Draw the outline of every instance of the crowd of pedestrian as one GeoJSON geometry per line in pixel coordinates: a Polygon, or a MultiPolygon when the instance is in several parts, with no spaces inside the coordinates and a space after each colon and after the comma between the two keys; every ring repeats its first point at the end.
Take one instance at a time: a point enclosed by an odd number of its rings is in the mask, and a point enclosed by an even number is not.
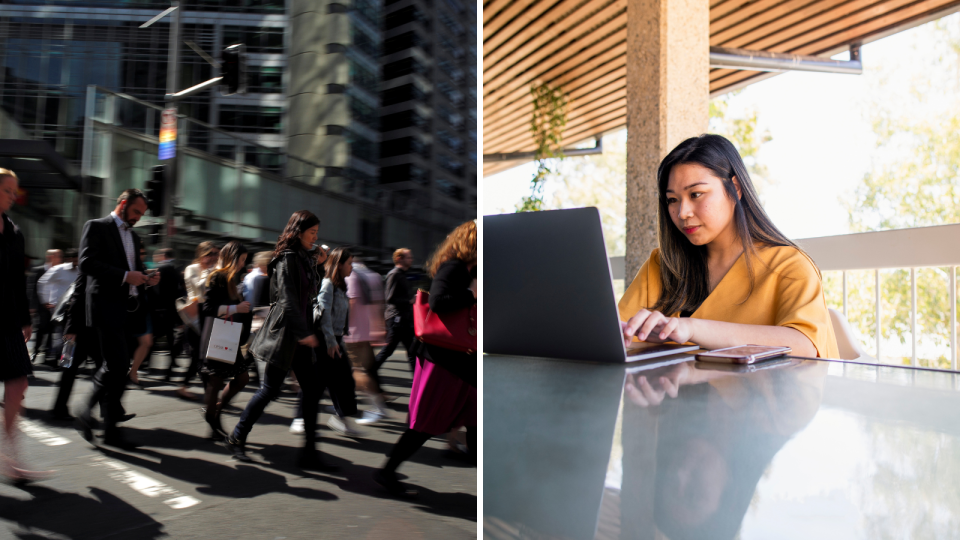
{"type": "MultiPolygon", "coordinates": [[[[123,190],[111,215],[85,223],[78,249],[48,250],[43,265],[27,268],[24,236],[7,214],[16,200],[19,179],[13,171],[0,168],[0,272],[11,287],[0,288],[0,377],[5,387],[4,430],[0,474],[19,482],[41,479],[50,473],[30,470],[21,462],[16,416],[35,363],[41,355],[46,363],[61,366],[60,388],[50,414],[55,421],[73,420],[80,434],[91,443],[133,451],[139,445],[126,437],[120,425],[136,416],[126,411],[121,400],[128,386],[143,387],[139,377],[160,337],[170,352],[170,364],[162,379],[172,384],[179,355],[190,359],[176,393],[181,399],[198,400],[212,440],[221,443],[238,460],[249,461],[245,443],[265,409],[289,383],[299,388],[298,407],[290,431],[304,434],[304,446],[296,458],[299,468],[324,471],[335,469],[318,451],[317,423],[322,396],[328,394],[334,408],[327,425],[342,434],[362,438],[362,428],[393,417],[378,371],[399,344],[404,346],[414,377],[406,429],[374,479],[395,496],[410,497],[416,492],[398,482],[395,470],[429,439],[467,427],[467,451],[474,452],[476,440],[476,352],[451,351],[414,338],[414,297],[409,277],[414,253],[402,247],[393,254],[394,267],[383,280],[345,247],[318,245],[320,218],[305,209],[292,214],[273,250],[251,254],[242,242],[233,241],[221,246],[209,241],[198,244],[192,264],[179,268],[172,249],[157,249],[151,265],[134,227],[147,210],[145,194],[135,189],[123,190]],[[79,369],[89,358],[94,361],[93,390],[73,412],[67,406],[79,369]],[[260,383],[232,430],[223,428],[221,412],[253,379],[260,383]],[[200,396],[190,392],[194,377],[199,374],[204,389],[200,396]],[[358,393],[370,403],[363,412],[358,405],[358,393]],[[33,351],[27,349],[33,334],[33,351]]],[[[476,222],[470,221],[453,231],[425,267],[433,279],[428,307],[438,314],[472,308],[476,303],[476,222]]]]}

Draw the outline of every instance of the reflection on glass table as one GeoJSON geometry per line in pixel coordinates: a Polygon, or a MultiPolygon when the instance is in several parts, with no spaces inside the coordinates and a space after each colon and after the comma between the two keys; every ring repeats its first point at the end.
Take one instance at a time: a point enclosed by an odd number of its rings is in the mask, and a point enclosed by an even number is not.
{"type": "Polygon", "coordinates": [[[960,538],[960,395],[956,373],[789,358],[744,369],[686,361],[649,369],[486,355],[484,359],[484,537],[496,539],[699,539],[960,538]]]}

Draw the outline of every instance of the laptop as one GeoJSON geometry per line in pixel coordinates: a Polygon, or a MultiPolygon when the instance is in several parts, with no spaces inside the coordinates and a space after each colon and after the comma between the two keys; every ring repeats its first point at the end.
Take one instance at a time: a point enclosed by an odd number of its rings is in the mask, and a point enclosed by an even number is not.
{"type": "Polygon", "coordinates": [[[574,209],[483,216],[484,288],[483,352],[489,354],[541,357],[607,363],[633,362],[698,350],[697,345],[634,343],[628,350],[622,343],[617,302],[614,296],[612,276],[598,210],[591,207],[574,209]]]}

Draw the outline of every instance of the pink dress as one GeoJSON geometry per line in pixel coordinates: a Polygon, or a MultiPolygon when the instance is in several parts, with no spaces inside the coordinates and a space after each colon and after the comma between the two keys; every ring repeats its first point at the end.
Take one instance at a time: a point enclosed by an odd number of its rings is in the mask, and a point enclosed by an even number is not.
{"type": "Polygon", "coordinates": [[[409,427],[414,430],[432,435],[441,435],[462,426],[473,427],[477,426],[477,400],[476,389],[452,374],[446,369],[427,360],[417,358],[409,406],[409,427]]]}

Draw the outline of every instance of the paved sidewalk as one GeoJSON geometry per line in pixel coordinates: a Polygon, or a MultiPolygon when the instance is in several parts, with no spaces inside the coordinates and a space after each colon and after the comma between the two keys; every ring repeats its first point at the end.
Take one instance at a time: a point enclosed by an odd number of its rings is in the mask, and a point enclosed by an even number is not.
{"type": "MultiPolygon", "coordinates": [[[[412,501],[395,500],[372,481],[371,474],[385,461],[385,455],[404,430],[411,375],[402,351],[385,364],[381,372],[387,392],[402,396],[390,404],[396,418],[364,428],[367,436],[359,440],[340,436],[326,427],[328,413],[320,413],[320,448],[327,460],[343,468],[334,474],[303,472],[294,466],[302,436],[288,432],[297,397],[288,391],[268,407],[247,441],[255,463],[234,462],[225,449],[207,439],[208,429],[198,410],[200,403],[176,398],[176,387],[151,376],[141,377],[146,389],[129,388],[123,399],[127,411],[138,415],[125,425],[127,437],[145,446],[131,452],[95,447],[84,441],[69,423],[50,421],[47,412],[54,400],[59,373],[37,364],[25,401],[23,454],[31,467],[57,469],[54,478],[21,488],[0,483],[0,538],[115,539],[195,538],[336,539],[476,538],[477,469],[445,454],[446,442],[435,437],[399,469],[403,480],[419,489],[420,497],[412,501]]],[[[235,406],[224,412],[223,426],[230,431],[255,390],[251,385],[235,398],[235,406]]],[[[90,393],[92,386],[83,368],[70,402],[73,410],[90,393]]],[[[152,358],[153,367],[165,368],[170,358],[161,352],[152,358]]],[[[192,390],[199,398],[201,386],[195,381],[192,390]]]]}

